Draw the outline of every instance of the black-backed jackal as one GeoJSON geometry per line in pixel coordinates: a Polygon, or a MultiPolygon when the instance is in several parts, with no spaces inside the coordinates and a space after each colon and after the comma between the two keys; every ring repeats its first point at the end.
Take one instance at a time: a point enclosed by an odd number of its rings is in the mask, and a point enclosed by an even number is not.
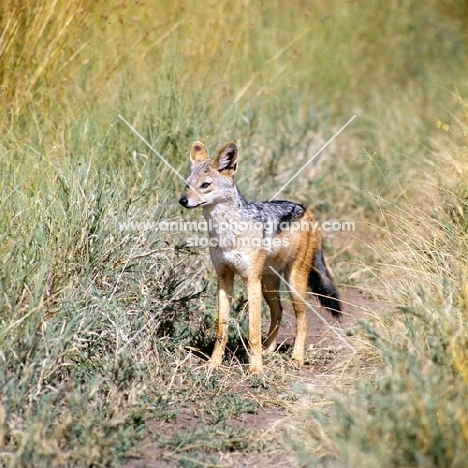
{"type": "Polygon", "coordinates": [[[287,201],[247,202],[236,187],[233,177],[237,169],[237,148],[234,142],[230,142],[220,149],[216,159],[210,160],[204,143],[196,141],[190,149],[191,170],[185,192],[178,202],[186,208],[201,207],[209,228],[210,242],[210,254],[218,276],[218,317],[217,338],[210,362],[213,367],[221,364],[228,336],[227,328],[235,273],[240,275],[246,284],[248,292],[248,312],[249,324],[248,337],[251,373],[262,372],[261,309],[262,293],[271,311],[271,323],[268,335],[263,345],[264,352],[275,351],[278,331],[281,322],[282,314],[279,292],[280,280],[278,273],[282,275],[291,288],[291,296],[296,319],[296,335],[292,357],[299,365],[303,364],[307,325],[305,301],[308,283],[324,307],[329,309],[335,318],[340,318],[341,308],[338,293],[325,264],[319,230],[311,228],[316,225],[312,213],[305,206],[287,201]]]}

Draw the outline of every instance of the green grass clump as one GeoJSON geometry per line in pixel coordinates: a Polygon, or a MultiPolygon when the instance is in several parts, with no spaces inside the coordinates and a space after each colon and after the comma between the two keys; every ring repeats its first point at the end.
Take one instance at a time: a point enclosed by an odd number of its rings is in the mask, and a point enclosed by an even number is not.
{"type": "Polygon", "coordinates": [[[173,449],[176,453],[193,451],[222,452],[240,451],[246,449],[249,445],[248,430],[244,427],[240,428],[223,425],[213,425],[202,429],[182,431],[176,434],[169,440],[162,443],[173,449]]]}
{"type": "Polygon", "coordinates": [[[259,408],[258,404],[251,400],[242,397],[236,394],[228,394],[226,395],[221,395],[217,402],[217,405],[215,406],[207,402],[202,411],[202,419],[206,421],[207,420],[212,424],[216,424],[222,421],[236,417],[246,413],[256,413],[259,408]]]}
{"type": "Polygon", "coordinates": [[[22,211],[18,211],[12,193],[13,177],[2,178],[2,238],[3,254],[0,275],[2,285],[0,338],[3,364],[0,368],[0,382],[5,398],[2,403],[2,458],[6,465],[63,466],[101,463],[112,466],[142,433],[145,409],[149,392],[145,383],[157,369],[156,360],[163,349],[163,341],[169,336],[173,338],[173,347],[184,338],[188,306],[201,292],[193,288],[178,296],[179,281],[174,278],[174,248],[169,253],[163,237],[157,233],[121,233],[116,218],[134,207],[126,198],[116,175],[96,173],[85,166],[59,168],[31,197],[20,198],[22,211]],[[143,362],[141,358],[143,353],[149,354],[143,362]],[[152,339],[141,341],[141,335],[152,339]],[[153,259],[160,252],[160,259],[153,259]],[[152,277],[146,280],[149,271],[152,277]]]}

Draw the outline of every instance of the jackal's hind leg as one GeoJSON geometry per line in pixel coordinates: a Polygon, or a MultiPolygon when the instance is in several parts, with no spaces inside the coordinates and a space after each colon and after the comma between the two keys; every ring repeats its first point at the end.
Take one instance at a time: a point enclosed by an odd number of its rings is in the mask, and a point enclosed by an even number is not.
{"type": "Polygon", "coordinates": [[[276,351],[278,330],[281,323],[282,315],[282,310],[279,293],[280,279],[277,275],[265,275],[262,279],[262,286],[263,296],[269,307],[270,308],[271,320],[270,328],[266,339],[263,345],[264,353],[267,354],[276,351]]]}
{"type": "Polygon", "coordinates": [[[296,319],[296,335],[292,355],[293,360],[300,365],[304,365],[304,352],[307,329],[306,304],[305,300],[307,291],[307,273],[303,273],[301,266],[293,264],[289,271],[286,272],[286,279],[291,286],[291,290],[290,292],[296,319]]]}

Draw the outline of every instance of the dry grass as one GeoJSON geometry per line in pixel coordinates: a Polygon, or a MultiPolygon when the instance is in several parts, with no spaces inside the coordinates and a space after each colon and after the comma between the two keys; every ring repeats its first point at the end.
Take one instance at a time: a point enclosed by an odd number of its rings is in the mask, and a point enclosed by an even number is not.
{"type": "MultiPolygon", "coordinates": [[[[374,269],[377,282],[375,291],[388,297],[389,302],[379,316],[361,324],[362,330],[358,334],[371,342],[383,362],[376,375],[369,379],[360,379],[353,383],[355,389],[350,396],[334,396],[332,408],[325,410],[315,407],[297,437],[302,444],[292,444],[304,464],[313,454],[317,463],[324,466],[400,466],[464,466],[468,443],[465,414],[467,410],[466,346],[468,337],[467,314],[465,297],[467,241],[466,156],[463,132],[439,136],[433,143],[435,158],[444,157],[446,165],[437,172],[438,184],[428,181],[420,184],[419,199],[425,202],[416,206],[409,202],[390,203],[379,199],[382,216],[381,243],[375,251],[380,255],[374,269]]],[[[461,102],[458,119],[462,123],[467,115],[465,103],[461,102]]]]}

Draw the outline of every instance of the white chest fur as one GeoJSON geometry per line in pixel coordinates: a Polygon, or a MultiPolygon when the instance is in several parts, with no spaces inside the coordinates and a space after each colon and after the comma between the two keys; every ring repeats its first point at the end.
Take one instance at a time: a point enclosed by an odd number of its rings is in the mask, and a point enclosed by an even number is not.
{"type": "Polygon", "coordinates": [[[215,267],[218,268],[224,265],[228,266],[239,275],[247,276],[250,263],[257,257],[252,255],[252,250],[263,250],[262,242],[263,238],[263,230],[261,226],[255,226],[254,220],[248,220],[238,210],[228,209],[222,205],[216,205],[208,209],[204,209],[204,216],[208,224],[210,239],[210,254],[215,267]]]}

